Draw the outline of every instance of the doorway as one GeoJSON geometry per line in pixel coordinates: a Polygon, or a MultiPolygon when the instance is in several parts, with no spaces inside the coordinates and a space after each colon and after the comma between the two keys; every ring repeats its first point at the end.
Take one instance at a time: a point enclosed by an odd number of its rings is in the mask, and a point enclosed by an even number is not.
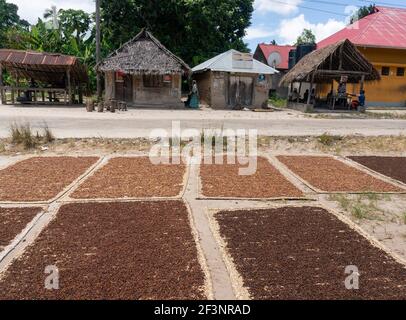
{"type": "Polygon", "coordinates": [[[130,75],[124,75],[121,79],[117,80],[116,81],[116,100],[127,102],[132,102],[133,100],[133,95],[132,76],[130,75]]]}
{"type": "Polygon", "coordinates": [[[239,108],[248,107],[252,105],[253,97],[253,92],[254,78],[246,76],[233,76],[235,75],[229,77],[229,92],[228,103],[231,108],[239,108]]]}

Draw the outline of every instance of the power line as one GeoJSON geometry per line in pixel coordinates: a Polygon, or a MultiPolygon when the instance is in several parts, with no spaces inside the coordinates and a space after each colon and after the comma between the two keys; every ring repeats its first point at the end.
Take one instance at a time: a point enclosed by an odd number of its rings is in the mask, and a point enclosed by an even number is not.
{"type": "MultiPolygon", "coordinates": [[[[277,0],[269,0],[270,2],[277,3],[288,6],[300,8],[313,11],[331,14],[343,17],[348,17],[351,15],[336,12],[328,10],[311,7],[301,5],[297,5],[277,0]]],[[[320,0],[301,0],[304,2],[309,2],[318,3],[322,4],[339,6],[344,7],[353,6],[354,4],[345,3],[341,3],[332,1],[320,0]]],[[[371,3],[380,4],[373,1],[363,0],[358,0],[358,1],[371,3]]],[[[395,4],[385,3],[380,2],[382,3],[381,4],[397,6],[395,4]]],[[[398,5],[398,7],[402,8],[406,8],[406,6],[398,5]]]]}
{"type": "Polygon", "coordinates": [[[311,8],[313,7],[308,7],[300,5],[296,5],[289,3],[284,2],[276,0],[268,0],[271,2],[277,3],[289,6],[298,7],[304,9],[311,10],[324,13],[327,13],[340,16],[347,17],[349,16],[347,15],[331,11],[321,9],[311,8]]]}
{"type": "Polygon", "coordinates": [[[357,0],[357,1],[370,4],[380,5],[385,6],[385,5],[389,6],[402,8],[406,8],[406,5],[392,3],[380,1],[363,0],[357,0]]]}

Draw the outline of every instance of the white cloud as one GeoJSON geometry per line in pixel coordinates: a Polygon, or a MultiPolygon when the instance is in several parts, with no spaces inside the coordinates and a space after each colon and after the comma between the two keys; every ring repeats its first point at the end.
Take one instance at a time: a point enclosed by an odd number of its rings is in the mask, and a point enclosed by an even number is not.
{"type": "Polygon", "coordinates": [[[286,15],[297,12],[298,8],[298,7],[302,2],[302,0],[255,0],[254,5],[255,10],[256,10],[261,13],[268,12],[274,12],[282,15],[286,15]]]}
{"type": "Polygon", "coordinates": [[[275,33],[272,31],[270,31],[270,28],[267,28],[263,26],[258,26],[254,27],[249,27],[246,32],[245,40],[251,40],[256,39],[269,37],[273,35],[275,33]]]}
{"type": "Polygon", "coordinates": [[[83,10],[87,12],[95,12],[95,4],[94,0],[30,0],[7,0],[7,2],[13,3],[17,5],[19,9],[18,13],[21,18],[26,20],[33,24],[37,22],[38,17],[42,17],[45,10],[52,7],[54,5],[59,9],[79,9],[83,10]]]}
{"type": "Polygon", "coordinates": [[[301,14],[291,19],[286,19],[282,20],[276,33],[284,44],[293,44],[296,40],[298,36],[302,33],[303,29],[311,29],[316,37],[316,41],[318,42],[324,39],[338,31],[344,28],[346,25],[345,21],[339,21],[334,19],[330,19],[325,23],[320,23],[314,24],[310,22],[305,19],[304,14],[301,14]]]}
{"type": "Polygon", "coordinates": [[[359,7],[352,5],[348,5],[350,6],[346,6],[344,10],[345,14],[349,15],[353,15],[359,8],[359,7]]]}

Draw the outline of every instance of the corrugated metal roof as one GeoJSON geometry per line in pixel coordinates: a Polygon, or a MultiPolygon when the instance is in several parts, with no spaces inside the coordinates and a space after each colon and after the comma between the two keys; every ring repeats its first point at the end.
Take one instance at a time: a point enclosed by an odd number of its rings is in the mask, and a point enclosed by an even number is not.
{"type": "Polygon", "coordinates": [[[376,47],[395,48],[406,49],[406,9],[377,6],[376,8],[376,12],[350,25],[338,32],[318,43],[318,48],[322,48],[344,39],[348,39],[357,46],[376,47]]]}
{"type": "Polygon", "coordinates": [[[233,65],[233,57],[235,54],[240,55],[245,55],[233,49],[216,56],[197,66],[192,69],[193,72],[199,72],[208,70],[215,71],[225,72],[244,73],[272,74],[278,73],[278,71],[273,68],[266,65],[257,60],[252,58],[252,55],[250,55],[252,59],[252,65],[248,62],[245,67],[236,67],[235,62],[233,65]]]}
{"type": "Polygon", "coordinates": [[[277,69],[285,70],[289,69],[289,52],[294,49],[296,49],[296,47],[287,45],[283,46],[278,45],[274,45],[262,43],[263,44],[259,44],[259,47],[267,61],[268,61],[269,57],[271,53],[276,52],[280,54],[281,58],[281,63],[276,66],[277,69]]]}
{"type": "Polygon", "coordinates": [[[30,65],[41,65],[64,66],[71,66],[75,64],[77,59],[77,57],[58,54],[45,53],[41,52],[29,51],[25,51],[6,49],[0,49],[0,62],[6,62],[19,64],[30,65]]]}
{"type": "Polygon", "coordinates": [[[72,78],[82,83],[88,82],[88,76],[86,67],[82,65],[77,57],[59,54],[17,50],[7,49],[0,49],[0,62],[11,74],[29,79],[32,78],[38,80],[55,84],[64,83],[64,78],[66,74],[66,70],[70,69],[72,78]]]}

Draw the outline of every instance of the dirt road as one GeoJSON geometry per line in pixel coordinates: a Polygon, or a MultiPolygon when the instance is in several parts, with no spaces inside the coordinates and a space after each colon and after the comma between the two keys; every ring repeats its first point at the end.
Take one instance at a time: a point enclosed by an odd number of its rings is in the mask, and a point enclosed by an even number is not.
{"type": "Polygon", "coordinates": [[[9,127],[12,122],[29,122],[34,129],[39,128],[46,122],[57,138],[88,138],[93,137],[116,138],[126,138],[149,137],[152,130],[157,129],[171,130],[173,121],[180,121],[181,129],[195,128],[200,131],[205,128],[244,129],[258,129],[259,135],[285,136],[318,135],[325,133],[337,135],[352,135],[356,134],[372,136],[385,135],[395,135],[406,134],[406,120],[364,119],[313,119],[294,111],[266,112],[234,111],[218,111],[206,110],[202,111],[182,110],[131,110],[127,112],[105,113],[86,113],[83,107],[75,107],[69,108],[63,107],[0,106],[0,138],[9,136],[9,127]]]}

